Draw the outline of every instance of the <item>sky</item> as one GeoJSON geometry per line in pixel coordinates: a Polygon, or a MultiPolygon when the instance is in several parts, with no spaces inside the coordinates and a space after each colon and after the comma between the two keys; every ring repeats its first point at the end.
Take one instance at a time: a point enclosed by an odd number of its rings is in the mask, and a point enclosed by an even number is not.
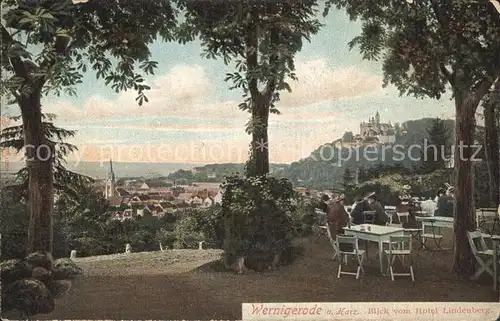
{"type": "MultiPolygon", "coordinates": [[[[242,101],[241,92],[228,90],[229,84],[224,82],[225,75],[233,70],[220,60],[209,60],[201,57],[202,48],[197,41],[186,45],[158,42],[151,46],[153,60],[159,63],[154,76],[147,76],[146,81],[152,88],[147,94],[150,102],[139,107],[135,101],[136,93],[131,91],[116,94],[92,73],[85,74],[82,84],[76,87],[78,97],[43,97],[42,104],[43,113],[53,113],[58,116],[57,125],[66,129],[77,130],[77,135],[68,142],[78,145],[79,151],[70,156],[70,161],[100,161],[110,159],[120,162],[156,162],[205,164],[210,163],[243,162],[247,161],[250,138],[244,130],[249,114],[238,110],[238,104],[242,101]]],[[[299,81],[291,83],[292,94],[282,93],[282,99],[277,106],[282,115],[270,115],[269,140],[270,161],[274,163],[289,163],[306,157],[321,144],[334,141],[346,131],[359,132],[359,123],[373,117],[378,110],[382,122],[399,122],[426,117],[453,118],[453,102],[447,97],[437,100],[403,97],[392,87],[382,88],[381,62],[364,62],[356,49],[349,50],[347,43],[361,31],[359,23],[350,21],[343,11],[335,11],[321,21],[326,25],[303,48],[296,58],[296,73],[299,81]]],[[[15,109],[3,109],[2,113],[19,114],[15,109]]]]}

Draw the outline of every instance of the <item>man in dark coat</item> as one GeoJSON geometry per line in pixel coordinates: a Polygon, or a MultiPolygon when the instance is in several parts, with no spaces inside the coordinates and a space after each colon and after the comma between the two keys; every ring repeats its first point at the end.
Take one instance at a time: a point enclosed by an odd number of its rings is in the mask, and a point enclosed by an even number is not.
{"type": "Polygon", "coordinates": [[[321,201],[318,207],[320,209],[325,213],[328,213],[328,203],[330,199],[328,195],[324,194],[323,193],[321,201]]]}
{"type": "Polygon", "coordinates": [[[368,203],[367,199],[363,199],[359,196],[356,200],[350,215],[352,219],[352,223],[356,225],[363,224],[364,222],[364,217],[363,212],[371,210],[368,203]]]}
{"type": "Polygon", "coordinates": [[[377,201],[376,192],[375,194],[374,192],[367,196],[368,203],[371,210],[376,212],[375,215],[375,219],[374,224],[377,225],[386,225],[387,222],[389,222],[389,218],[385,212],[384,208],[383,207],[379,201],[377,201]]]}
{"type": "Polygon", "coordinates": [[[348,225],[349,221],[349,215],[346,211],[344,205],[344,195],[340,195],[336,197],[330,205],[328,211],[327,220],[331,235],[333,239],[336,239],[336,236],[344,233],[343,229],[348,225]]]}
{"type": "Polygon", "coordinates": [[[453,187],[449,187],[445,195],[441,195],[438,200],[437,204],[437,208],[435,212],[435,216],[453,217],[453,213],[454,205],[455,201],[453,196],[454,194],[454,189],[453,187]]]}

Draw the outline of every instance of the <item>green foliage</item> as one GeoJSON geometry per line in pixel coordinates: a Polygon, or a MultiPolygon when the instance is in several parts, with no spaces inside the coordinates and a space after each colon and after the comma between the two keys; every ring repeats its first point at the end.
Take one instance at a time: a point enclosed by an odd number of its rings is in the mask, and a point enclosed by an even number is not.
{"type": "Polygon", "coordinates": [[[451,182],[450,172],[446,170],[437,170],[430,173],[422,175],[414,176],[410,184],[412,187],[412,193],[419,196],[434,199],[437,193],[438,189],[444,188],[445,184],[451,182]]]}
{"type": "MultiPolygon", "coordinates": [[[[351,19],[363,21],[362,33],[350,42],[350,48],[358,47],[366,60],[383,58],[384,86],[392,82],[402,94],[411,94],[419,97],[426,96],[439,99],[446,90],[447,84],[451,84],[456,94],[478,91],[479,97],[475,98],[478,102],[500,74],[500,41],[500,16],[490,1],[474,1],[466,0],[446,1],[424,0],[410,4],[406,1],[361,1],[327,0],[325,15],[332,6],[346,10],[351,19]]],[[[466,97],[455,97],[461,99],[466,97]]]]}
{"type": "Polygon", "coordinates": [[[1,247],[1,259],[16,258],[23,258],[26,254],[26,245],[27,233],[29,222],[29,216],[27,210],[27,206],[24,202],[20,202],[15,199],[19,197],[9,190],[0,190],[0,215],[1,247]]]}
{"type": "Polygon", "coordinates": [[[363,197],[372,192],[376,192],[378,201],[383,205],[394,205],[399,204],[399,193],[403,184],[400,177],[394,176],[396,177],[386,178],[385,180],[377,179],[370,181],[364,183],[346,192],[346,198],[353,199],[357,197],[363,197]]]}
{"type": "Polygon", "coordinates": [[[293,228],[297,236],[308,236],[312,231],[312,227],[316,220],[315,209],[317,206],[316,202],[310,198],[302,197],[298,199],[291,212],[292,216],[292,220],[293,228]]]}
{"type": "Polygon", "coordinates": [[[275,255],[281,255],[291,249],[291,240],[294,235],[291,214],[293,207],[291,202],[295,195],[292,185],[288,180],[264,176],[241,178],[233,176],[227,178],[223,185],[222,215],[224,219],[225,233],[224,243],[225,259],[227,264],[231,264],[236,258],[244,256],[247,262],[254,262],[256,269],[264,269],[269,266],[275,255]]]}
{"type": "MultiPolygon", "coordinates": [[[[66,157],[71,153],[79,149],[75,146],[66,142],[67,139],[74,137],[77,132],[57,127],[52,123],[58,118],[53,114],[42,114],[43,120],[42,124],[45,136],[47,138],[46,143],[54,151],[53,156],[53,165],[54,187],[59,193],[64,193],[75,198],[77,197],[77,190],[94,181],[92,178],[66,169],[66,157]]],[[[0,134],[0,148],[6,148],[15,150],[16,154],[23,150],[25,145],[24,140],[24,133],[22,125],[3,128],[0,134]]],[[[26,192],[28,185],[28,169],[24,167],[16,173],[16,179],[21,182],[19,188],[26,192]]],[[[16,122],[22,117],[21,116],[9,117],[16,122]]]]}
{"type": "Polygon", "coordinates": [[[78,187],[77,193],[78,197],[76,199],[66,194],[61,194],[55,204],[54,213],[54,257],[67,257],[69,253],[72,249],[76,249],[80,255],[94,255],[106,250],[102,241],[106,236],[106,225],[110,217],[105,214],[110,208],[109,204],[102,194],[94,189],[91,184],[78,187]]]}
{"type": "Polygon", "coordinates": [[[4,0],[1,4],[7,8],[3,13],[5,24],[2,24],[2,70],[11,75],[2,79],[2,96],[12,94],[19,101],[19,97],[32,91],[37,84],[42,84],[44,93],[64,94],[75,95],[74,85],[82,82],[84,72],[92,70],[117,92],[132,89],[138,92],[137,102],[141,104],[147,100],[143,92],[150,87],[144,84],[144,78],[135,70],[139,69],[145,74],[152,74],[158,63],[149,60],[150,52],[148,47],[159,35],[167,41],[171,40],[171,31],[175,25],[176,14],[169,1],[158,1],[146,3],[128,0],[103,4],[99,1],[91,1],[74,5],[71,0],[19,2],[12,0],[4,0]]]}
{"type": "Polygon", "coordinates": [[[184,213],[182,218],[175,226],[176,247],[181,248],[197,248],[200,241],[204,241],[216,247],[220,247],[222,243],[222,213],[220,207],[212,207],[205,209],[189,209],[184,213]]]}
{"type": "Polygon", "coordinates": [[[269,174],[269,146],[259,148],[258,144],[268,144],[268,121],[270,113],[280,114],[275,104],[280,100],[280,92],[284,90],[292,92],[288,80],[296,80],[294,59],[296,54],[301,50],[304,39],[309,41],[311,36],[317,33],[322,25],[316,17],[318,0],[290,1],[271,1],[259,2],[242,0],[220,1],[205,1],[175,0],[179,7],[185,14],[185,19],[178,31],[178,36],[181,43],[199,38],[204,49],[204,56],[211,59],[222,58],[225,64],[235,68],[234,72],[226,74],[225,81],[233,83],[229,88],[243,91],[243,101],[238,106],[240,110],[250,113],[251,117],[246,125],[246,133],[252,134],[251,155],[245,171],[251,176],[269,174]]]}
{"type": "Polygon", "coordinates": [[[354,179],[355,179],[354,174],[349,166],[346,166],[344,170],[343,179],[343,187],[345,191],[349,190],[353,186],[355,182],[354,179]]]}
{"type": "MultiPolygon", "coordinates": [[[[310,36],[318,32],[321,25],[315,17],[317,10],[317,1],[312,0],[296,2],[252,2],[237,0],[221,2],[177,0],[180,9],[186,12],[186,20],[182,23],[178,34],[181,42],[192,40],[197,36],[201,38],[205,58],[222,58],[225,64],[233,63],[236,68],[236,72],[227,74],[226,80],[234,83],[229,89],[241,89],[248,98],[240,106],[241,110],[250,111],[254,102],[248,95],[255,95],[249,92],[253,87],[253,83],[263,83],[268,85],[265,94],[273,95],[271,102],[279,100],[278,90],[291,90],[286,78],[295,79],[293,58],[297,52],[301,50],[303,39],[310,40],[310,36]],[[245,60],[254,54],[256,58],[255,63],[245,60]]],[[[270,109],[274,109],[273,103],[270,109]]]]}
{"type": "Polygon", "coordinates": [[[445,162],[451,152],[450,147],[450,143],[449,130],[443,120],[436,118],[428,130],[428,139],[423,142],[423,147],[420,165],[418,170],[422,173],[430,173],[437,170],[444,170],[446,166],[445,162]]]}

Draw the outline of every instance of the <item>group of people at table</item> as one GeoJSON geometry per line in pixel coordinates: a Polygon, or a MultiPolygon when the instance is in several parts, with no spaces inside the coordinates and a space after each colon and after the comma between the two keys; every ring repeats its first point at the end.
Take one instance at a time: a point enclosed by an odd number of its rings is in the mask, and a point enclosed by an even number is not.
{"type": "MultiPolygon", "coordinates": [[[[378,199],[376,193],[373,192],[363,198],[357,198],[349,214],[344,203],[346,197],[342,194],[337,196],[332,199],[327,195],[323,195],[319,207],[324,213],[327,213],[327,221],[332,237],[336,238],[336,235],[343,234],[344,228],[350,226],[351,223],[357,225],[365,223],[365,212],[370,211],[374,212],[373,225],[387,225],[391,220],[386,211],[378,199]]],[[[454,189],[451,185],[446,189],[439,189],[436,195],[435,201],[437,205],[434,215],[438,216],[453,217],[454,195],[454,189]]],[[[419,206],[413,200],[410,194],[411,186],[405,185],[400,196],[400,204],[396,205],[396,212],[404,212],[409,213],[407,225],[411,226],[416,225],[414,213],[419,210],[419,206]]]]}

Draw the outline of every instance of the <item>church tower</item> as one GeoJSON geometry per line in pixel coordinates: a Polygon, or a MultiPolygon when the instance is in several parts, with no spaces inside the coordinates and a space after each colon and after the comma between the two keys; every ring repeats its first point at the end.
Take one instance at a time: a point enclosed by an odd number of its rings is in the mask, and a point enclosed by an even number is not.
{"type": "Polygon", "coordinates": [[[377,125],[380,124],[380,115],[378,111],[377,112],[375,116],[375,122],[377,125]]]}
{"type": "Polygon", "coordinates": [[[109,173],[107,169],[106,177],[105,194],[106,199],[108,199],[115,196],[115,188],[116,190],[115,181],[115,175],[113,170],[112,161],[110,158],[110,162],[109,173]]]}

